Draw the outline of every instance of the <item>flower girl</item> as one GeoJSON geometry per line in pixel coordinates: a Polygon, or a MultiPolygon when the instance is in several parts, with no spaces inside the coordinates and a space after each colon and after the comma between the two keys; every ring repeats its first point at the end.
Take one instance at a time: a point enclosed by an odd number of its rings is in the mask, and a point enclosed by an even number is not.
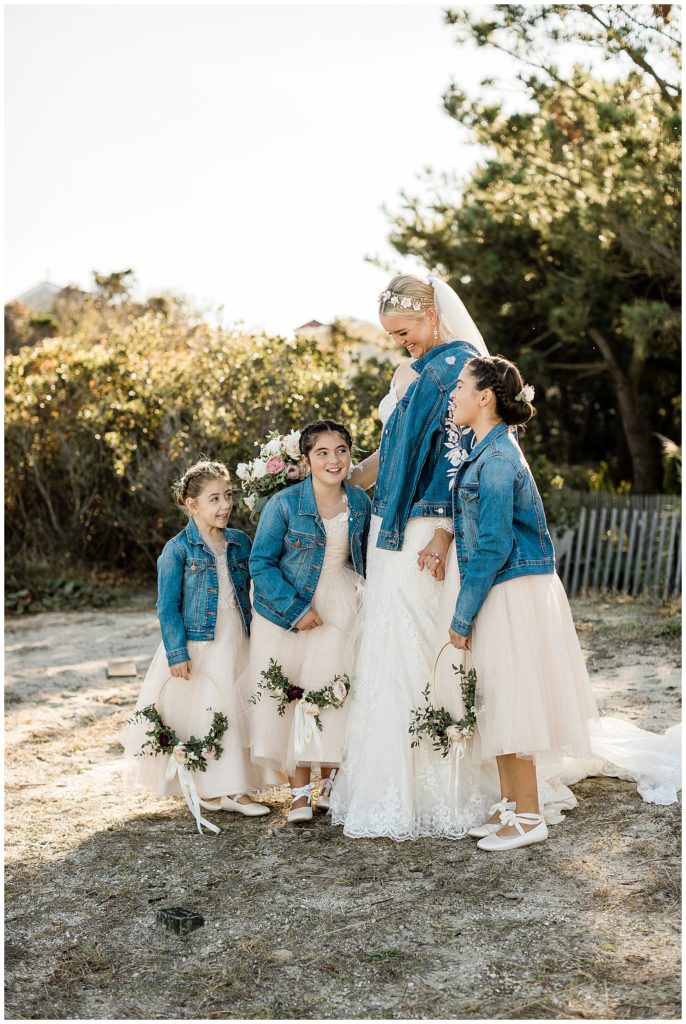
{"type": "MultiPolygon", "coordinates": [[[[162,639],[143,684],[132,722],[121,737],[128,757],[151,752],[154,756],[136,757],[135,781],[165,795],[194,792],[203,806],[211,810],[227,810],[254,817],[270,813],[268,808],[245,795],[257,782],[248,757],[247,711],[241,699],[236,680],[247,662],[251,613],[249,595],[249,538],[242,531],[226,528],[233,503],[229,473],[222,463],[202,460],[188,469],[176,486],[177,501],[189,517],[186,527],[166,544],[158,561],[158,609],[162,639]],[[172,750],[170,737],[205,737],[200,760],[189,757],[181,739],[172,750]],[[219,729],[219,751],[215,743],[218,715],[228,718],[228,728],[219,729]],[[205,770],[193,771],[192,787],[188,783],[188,770],[205,763],[205,770]],[[186,767],[185,774],[175,763],[186,767]]],[[[201,818],[195,805],[196,822],[219,831],[201,818]]]]}
{"type": "Polygon", "coordinates": [[[471,759],[478,763],[497,758],[501,800],[489,822],[470,831],[481,849],[497,852],[546,840],[548,832],[538,804],[535,755],[551,752],[582,756],[590,754],[589,722],[598,712],[564,590],[555,570],[554,553],[539,492],[511,427],[527,423],[534,414],[532,386],[525,387],[517,367],[501,356],[474,358],[464,366],[452,396],[454,423],[473,429],[477,443],[455,471],[453,513],[460,586],[449,635],[454,647],[469,651],[478,679],[476,699],[477,724],[471,759]]]}
{"type": "Polygon", "coordinates": [[[345,427],[331,420],[319,420],[305,427],[300,436],[300,450],[310,469],[310,476],[272,496],[261,513],[250,559],[250,568],[254,583],[250,681],[254,704],[251,750],[253,761],[262,768],[266,784],[282,784],[287,774],[293,799],[287,820],[298,823],[312,819],[311,765],[321,765],[322,785],[316,807],[328,810],[330,793],[341,758],[347,715],[345,704],[354,665],[361,610],[361,588],[371,503],[365,492],[345,482],[351,462],[351,436],[345,427]]]}

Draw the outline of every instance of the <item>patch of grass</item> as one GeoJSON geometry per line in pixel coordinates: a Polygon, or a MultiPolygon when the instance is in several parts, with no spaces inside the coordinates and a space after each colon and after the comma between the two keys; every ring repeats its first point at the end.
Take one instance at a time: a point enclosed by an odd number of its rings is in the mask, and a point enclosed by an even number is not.
{"type": "Polygon", "coordinates": [[[658,630],[656,636],[663,637],[675,638],[681,636],[682,626],[681,618],[673,618],[666,621],[660,630],[658,630]]]}
{"type": "Polygon", "coordinates": [[[368,963],[386,963],[395,961],[404,956],[403,951],[395,948],[372,951],[361,956],[361,960],[368,963]]]}

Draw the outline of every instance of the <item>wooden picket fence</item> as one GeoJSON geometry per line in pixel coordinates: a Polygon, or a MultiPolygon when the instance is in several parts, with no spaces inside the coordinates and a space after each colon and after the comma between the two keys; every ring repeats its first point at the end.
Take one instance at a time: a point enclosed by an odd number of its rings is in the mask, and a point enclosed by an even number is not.
{"type": "Polygon", "coordinates": [[[648,594],[664,599],[681,593],[682,551],[681,502],[679,497],[666,495],[615,495],[602,492],[573,495],[573,501],[580,508],[576,527],[553,532],[559,574],[570,598],[589,590],[614,591],[635,595],[648,594]]]}

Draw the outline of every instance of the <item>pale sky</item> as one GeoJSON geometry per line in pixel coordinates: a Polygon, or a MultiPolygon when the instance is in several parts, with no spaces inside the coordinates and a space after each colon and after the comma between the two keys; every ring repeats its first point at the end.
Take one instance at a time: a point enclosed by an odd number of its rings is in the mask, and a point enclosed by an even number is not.
{"type": "Polygon", "coordinates": [[[206,309],[224,305],[223,320],[288,334],[306,320],[351,316],[373,321],[387,273],[365,262],[366,255],[379,255],[398,271],[417,269],[388,246],[384,203],[397,209],[400,191],[422,191],[417,177],[425,169],[467,172],[479,155],[466,133],[442,111],[441,96],[453,76],[473,94],[483,73],[496,69],[495,58],[454,43],[455,30],[444,24],[440,5],[251,5],[201,6],[6,6],[6,302],[43,279],[90,288],[92,271],[135,270],[141,296],[165,289],[181,292],[206,309]]]}

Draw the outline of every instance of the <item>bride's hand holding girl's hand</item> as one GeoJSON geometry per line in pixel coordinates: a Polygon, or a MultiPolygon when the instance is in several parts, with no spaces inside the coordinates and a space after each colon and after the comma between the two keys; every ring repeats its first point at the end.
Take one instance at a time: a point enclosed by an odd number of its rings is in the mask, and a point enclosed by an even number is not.
{"type": "Polygon", "coordinates": [[[430,541],[418,554],[418,566],[421,572],[425,567],[430,570],[435,579],[442,581],[445,577],[445,565],[447,554],[453,536],[443,529],[438,527],[430,541]]]}
{"type": "Polygon", "coordinates": [[[458,650],[471,650],[469,640],[469,636],[463,636],[451,629],[449,629],[449,639],[451,644],[458,650]]]}
{"type": "Polygon", "coordinates": [[[170,666],[170,673],[172,677],[190,680],[191,676],[191,660],[178,663],[170,666]]]}
{"type": "Polygon", "coordinates": [[[295,623],[295,628],[299,631],[308,630],[323,625],[323,622],[314,609],[315,608],[311,608],[295,623]]]}

